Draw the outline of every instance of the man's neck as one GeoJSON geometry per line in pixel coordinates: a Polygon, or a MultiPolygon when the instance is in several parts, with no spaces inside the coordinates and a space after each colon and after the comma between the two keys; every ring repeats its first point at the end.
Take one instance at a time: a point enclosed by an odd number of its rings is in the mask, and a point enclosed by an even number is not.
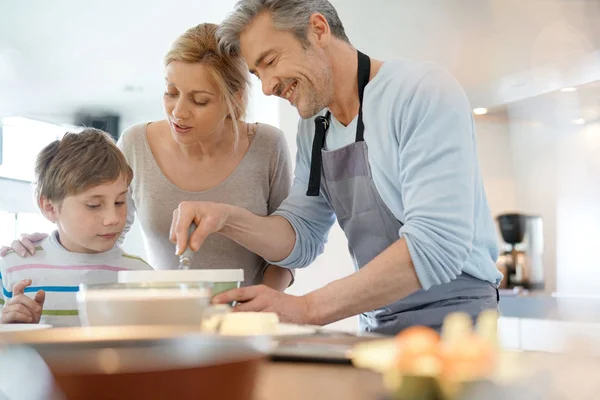
{"type": "MultiPolygon", "coordinates": [[[[358,113],[359,108],[358,87],[357,75],[358,71],[358,61],[357,50],[348,43],[341,41],[334,41],[331,45],[331,52],[330,54],[332,62],[334,91],[332,100],[328,106],[331,112],[338,121],[346,126],[355,118],[358,113]]],[[[382,61],[371,59],[371,71],[369,81],[377,74],[383,63],[382,61]]]]}

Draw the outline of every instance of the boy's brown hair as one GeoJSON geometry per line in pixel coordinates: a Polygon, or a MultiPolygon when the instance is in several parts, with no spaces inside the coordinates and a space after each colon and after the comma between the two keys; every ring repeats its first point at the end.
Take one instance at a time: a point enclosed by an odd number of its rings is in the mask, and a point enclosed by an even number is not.
{"type": "Polygon", "coordinates": [[[60,203],[65,197],[78,194],[92,187],[105,183],[114,182],[122,175],[129,185],[133,177],[133,172],[122,153],[108,134],[100,130],[92,128],[87,128],[79,133],[66,133],[62,139],[54,141],[44,148],[38,155],[35,168],[36,186],[36,199],[39,205],[40,198],[44,197],[53,202],[60,203]]]}

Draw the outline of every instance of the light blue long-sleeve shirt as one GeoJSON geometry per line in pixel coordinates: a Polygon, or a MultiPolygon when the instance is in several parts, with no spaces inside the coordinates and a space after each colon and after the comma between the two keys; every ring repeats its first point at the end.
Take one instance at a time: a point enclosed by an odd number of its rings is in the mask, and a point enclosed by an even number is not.
{"type": "MultiPolygon", "coordinates": [[[[463,272],[497,285],[503,277],[495,266],[498,251],[494,224],[486,198],[476,152],[474,125],[470,105],[463,90],[450,74],[433,64],[407,60],[387,61],[365,88],[363,106],[365,131],[364,136],[368,149],[368,158],[375,185],[383,201],[398,220],[404,224],[398,234],[405,239],[418,277],[423,288],[451,281],[463,272]]],[[[314,118],[299,121],[297,140],[298,150],[294,184],[289,196],[275,213],[288,219],[296,233],[296,242],[292,254],[277,264],[290,268],[306,267],[323,251],[329,230],[335,220],[335,214],[322,195],[315,197],[306,196],[314,131],[314,118]]],[[[332,116],[326,140],[326,150],[333,150],[352,143],[355,139],[357,117],[348,126],[344,126],[332,116]]]]}

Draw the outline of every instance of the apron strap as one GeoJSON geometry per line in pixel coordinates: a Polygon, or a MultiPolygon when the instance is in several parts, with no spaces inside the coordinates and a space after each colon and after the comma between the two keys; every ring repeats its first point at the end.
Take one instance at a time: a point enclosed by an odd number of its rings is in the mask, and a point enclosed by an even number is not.
{"type": "Polygon", "coordinates": [[[364,141],[364,128],[362,107],[363,105],[364,90],[367,85],[369,81],[370,73],[370,58],[366,55],[357,50],[358,56],[358,84],[359,106],[357,125],[356,138],[356,142],[364,141]]]}
{"type": "Polygon", "coordinates": [[[321,150],[323,149],[325,143],[326,133],[330,122],[330,112],[329,110],[325,116],[319,116],[315,118],[315,136],[313,142],[308,189],[306,195],[309,196],[319,196],[320,189],[322,158],[322,154],[321,150]]]}
{"type": "MultiPolygon", "coordinates": [[[[319,116],[315,118],[315,136],[313,142],[308,188],[306,194],[308,196],[319,196],[322,170],[322,149],[324,149],[326,133],[329,126],[331,113],[328,110],[326,116],[319,116]]],[[[358,60],[358,67],[357,78],[358,84],[359,106],[356,135],[356,142],[360,142],[364,141],[364,128],[362,106],[364,94],[364,90],[369,81],[370,73],[370,58],[366,55],[357,50],[358,60]]]]}

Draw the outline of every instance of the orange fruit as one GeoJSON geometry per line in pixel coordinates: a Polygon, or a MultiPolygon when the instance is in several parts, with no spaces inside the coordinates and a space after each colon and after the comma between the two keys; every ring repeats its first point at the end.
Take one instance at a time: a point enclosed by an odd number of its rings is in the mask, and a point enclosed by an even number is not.
{"type": "Polygon", "coordinates": [[[467,381],[479,379],[486,377],[492,374],[495,366],[495,352],[490,343],[476,334],[473,333],[461,339],[448,343],[443,343],[441,347],[440,354],[442,362],[442,378],[451,381],[467,381]]]}
{"type": "Polygon", "coordinates": [[[416,326],[405,329],[396,336],[397,352],[396,366],[402,373],[421,375],[437,375],[441,368],[441,360],[439,354],[441,336],[434,330],[430,328],[422,326],[416,326]]]}

